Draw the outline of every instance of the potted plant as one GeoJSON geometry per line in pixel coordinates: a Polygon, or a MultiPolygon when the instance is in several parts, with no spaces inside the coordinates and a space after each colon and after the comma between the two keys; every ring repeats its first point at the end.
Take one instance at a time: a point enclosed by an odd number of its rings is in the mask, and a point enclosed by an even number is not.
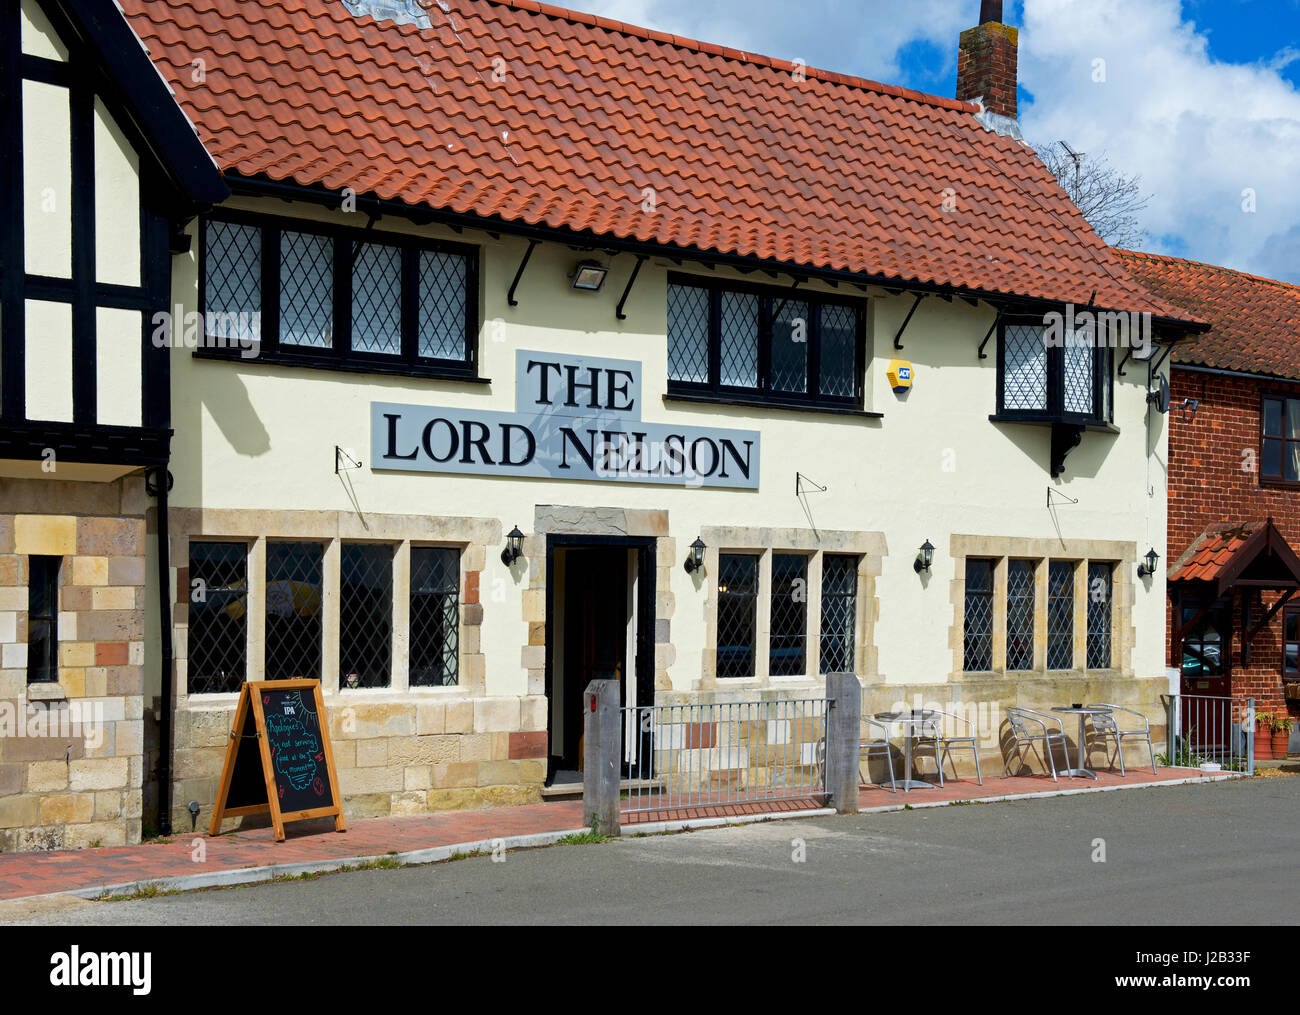
{"type": "Polygon", "coordinates": [[[1274,756],[1272,748],[1272,726],[1273,716],[1270,712],[1256,713],[1256,729],[1254,739],[1254,747],[1253,756],[1255,760],[1272,760],[1274,756]]]}
{"type": "Polygon", "coordinates": [[[1271,747],[1273,758],[1279,760],[1286,760],[1289,753],[1289,741],[1293,726],[1293,720],[1287,716],[1279,716],[1275,715],[1270,717],[1271,747]]]}

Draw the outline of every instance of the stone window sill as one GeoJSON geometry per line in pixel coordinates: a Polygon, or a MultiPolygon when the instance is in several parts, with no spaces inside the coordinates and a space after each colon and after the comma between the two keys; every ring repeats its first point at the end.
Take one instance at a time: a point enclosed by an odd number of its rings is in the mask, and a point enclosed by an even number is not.
{"type": "Polygon", "coordinates": [[[27,697],[29,701],[66,701],[68,697],[66,688],[59,682],[39,682],[27,684],[27,697]]]}

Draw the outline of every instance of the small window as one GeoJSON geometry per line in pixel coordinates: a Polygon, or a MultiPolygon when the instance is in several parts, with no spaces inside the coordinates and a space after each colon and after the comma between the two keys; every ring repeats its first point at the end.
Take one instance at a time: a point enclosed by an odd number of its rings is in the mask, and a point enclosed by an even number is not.
{"type": "Polygon", "coordinates": [[[716,671],[719,678],[755,677],[757,604],[759,559],[755,554],[719,554],[717,630],[717,656],[716,671]]]}
{"type": "Polygon", "coordinates": [[[1010,671],[1027,671],[1034,669],[1035,581],[1035,567],[1033,561],[1021,560],[1011,560],[1008,565],[1007,632],[1006,669],[1010,671]]]}
{"type": "Polygon", "coordinates": [[[769,656],[769,675],[775,677],[804,675],[806,670],[807,604],[807,575],[808,561],[807,556],[777,553],[772,556],[769,656]]]}
{"type": "Polygon", "coordinates": [[[352,323],[351,346],[353,352],[400,357],[402,347],[402,253],[399,247],[368,243],[358,245],[352,266],[352,323]]]}
{"type": "Polygon", "coordinates": [[[262,309],[261,294],[262,272],[262,231],[255,227],[231,222],[211,221],[205,230],[206,294],[206,311],[210,314],[243,314],[260,315],[262,309]]]}
{"type": "Polygon", "coordinates": [[[286,231],[281,234],[280,265],[280,341],[282,345],[329,350],[333,344],[333,310],[334,246],[331,237],[286,231]]]}
{"type": "Polygon", "coordinates": [[[1003,378],[1003,407],[1008,410],[1025,411],[1045,411],[1047,407],[1047,349],[1041,328],[1015,326],[1007,328],[1004,335],[1003,378]]]}
{"type": "Polygon", "coordinates": [[[803,291],[710,282],[684,275],[673,277],[668,289],[668,374],[670,394],[775,405],[854,409],[863,407],[863,314],[861,306],[809,294],[803,291]]]}
{"type": "Polygon", "coordinates": [[[855,672],[855,647],[858,557],[826,554],[823,559],[820,646],[820,668],[821,674],[855,672]]]}
{"type": "Polygon", "coordinates": [[[1113,565],[1108,563],[1090,563],[1088,570],[1087,657],[1087,669],[1098,670],[1111,668],[1112,634],[1112,597],[1113,565]]]}
{"type": "Polygon", "coordinates": [[[1267,397],[1263,399],[1262,418],[1262,440],[1260,460],[1260,475],[1262,479],[1284,483],[1300,483],[1300,398],[1267,397]]]}
{"type": "Polygon", "coordinates": [[[194,542],[189,547],[189,573],[187,647],[187,685],[190,694],[238,692],[246,677],[247,641],[247,545],[243,543],[194,542]]]}
{"type": "Polygon", "coordinates": [[[410,656],[410,686],[455,686],[458,682],[460,552],[453,548],[413,547],[411,553],[410,626],[409,652],[410,656]]]}
{"type": "Polygon", "coordinates": [[[58,682],[58,630],[59,580],[62,562],[62,557],[33,555],[28,558],[28,608],[27,683],[58,682]]]}
{"type": "Polygon", "coordinates": [[[344,543],[341,549],[341,569],[339,647],[340,689],[387,687],[391,685],[393,616],[393,547],[384,545],[344,543]]]}
{"type": "Polygon", "coordinates": [[[984,559],[967,559],[966,564],[964,607],[964,671],[969,672],[988,672],[993,669],[992,650],[993,620],[993,583],[994,561],[984,559]]]}
{"type": "Polygon", "coordinates": [[[1062,336],[1058,342],[1043,321],[1023,321],[1006,323],[1000,332],[997,416],[1007,421],[1060,422],[1082,425],[1099,425],[1111,421],[1113,395],[1113,357],[1108,344],[1083,331],[1062,336]]]}
{"type": "MultiPolygon", "coordinates": [[[[1228,661],[1224,652],[1226,635],[1230,629],[1230,615],[1227,610],[1210,610],[1208,615],[1193,629],[1183,631],[1182,658],[1181,672],[1184,677],[1207,677],[1224,675],[1228,661]]],[[[1185,626],[1191,623],[1200,611],[1197,606],[1184,606],[1182,622],[1185,626]]]]}
{"type": "Polygon", "coordinates": [[[1071,562],[1051,561],[1048,569],[1047,670],[1058,671],[1072,670],[1074,662],[1074,583],[1075,565],[1071,562]]]}
{"type": "Polygon", "coordinates": [[[1283,676],[1288,679],[1300,680],[1300,609],[1290,608],[1285,608],[1283,612],[1283,676]]]}
{"type": "Polygon", "coordinates": [[[320,544],[283,542],[268,542],[266,548],[266,573],[265,673],[268,680],[299,678],[321,679],[322,671],[322,576],[323,554],[320,544]]]}

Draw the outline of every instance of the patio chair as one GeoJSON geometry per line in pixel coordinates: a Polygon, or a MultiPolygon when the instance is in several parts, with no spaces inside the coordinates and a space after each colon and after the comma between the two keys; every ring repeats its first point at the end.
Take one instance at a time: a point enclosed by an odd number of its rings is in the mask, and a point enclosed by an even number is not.
{"type": "MultiPolygon", "coordinates": [[[[1055,716],[1019,706],[1006,707],[1007,719],[1015,741],[1014,757],[1020,762],[1022,746],[1027,745],[1031,748],[1041,741],[1044,747],[1044,753],[1054,781],[1059,783],[1052,753],[1053,745],[1059,744],[1068,757],[1068,744],[1060,719],[1055,716]]],[[[1004,765],[1004,775],[1009,773],[1009,758],[1004,765]]]]}
{"type": "MultiPolygon", "coordinates": [[[[891,792],[896,792],[896,784],[890,744],[888,737],[888,729],[884,724],[864,716],[860,720],[859,761],[864,753],[869,761],[873,754],[884,756],[887,762],[890,779],[891,792]],[[880,730],[881,740],[867,739],[868,727],[880,730]]],[[[826,738],[824,733],[818,744],[817,753],[817,762],[818,772],[824,774],[826,754],[826,738]]]]}
{"type": "MultiPolygon", "coordinates": [[[[971,750],[974,757],[978,784],[982,787],[982,776],[977,739],[974,726],[969,720],[961,716],[935,709],[927,709],[935,717],[922,728],[916,740],[916,746],[933,751],[937,763],[940,788],[944,786],[943,760],[946,756],[951,761],[950,751],[955,750],[971,750]],[[965,724],[963,735],[945,736],[944,731],[944,718],[965,724]]],[[[954,761],[954,777],[956,777],[956,767],[954,761]]]]}
{"type": "MultiPolygon", "coordinates": [[[[1122,776],[1126,775],[1122,748],[1126,741],[1139,742],[1145,740],[1150,755],[1153,774],[1158,774],[1150,732],[1149,719],[1141,713],[1125,707],[1107,703],[1089,704],[1088,708],[1106,709],[1105,713],[1093,714],[1091,718],[1094,734],[1098,738],[1104,741],[1113,740],[1115,744],[1115,754],[1118,758],[1122,776]],[[1122,712],[1137,717],[1143,725],[1140,729],[1121,729],[1116,719],[1115,712],[1122,712]]],[[[1113,770],[1114,758],[1108,755],[1108,764],[1113,770]]]]}

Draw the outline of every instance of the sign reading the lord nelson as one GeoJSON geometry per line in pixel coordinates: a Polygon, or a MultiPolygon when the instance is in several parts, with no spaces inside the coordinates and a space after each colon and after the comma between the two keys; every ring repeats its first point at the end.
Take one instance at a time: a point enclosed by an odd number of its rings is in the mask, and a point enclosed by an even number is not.
{"type": "Polygon", "coordinates": [[[641,422],[641,363],[519,350],[516,373],[516,413],[372,403],[372,460],[374,469],[586,481],[674,484],[758,490],[760,438],[757,432],[641,422]]]}

